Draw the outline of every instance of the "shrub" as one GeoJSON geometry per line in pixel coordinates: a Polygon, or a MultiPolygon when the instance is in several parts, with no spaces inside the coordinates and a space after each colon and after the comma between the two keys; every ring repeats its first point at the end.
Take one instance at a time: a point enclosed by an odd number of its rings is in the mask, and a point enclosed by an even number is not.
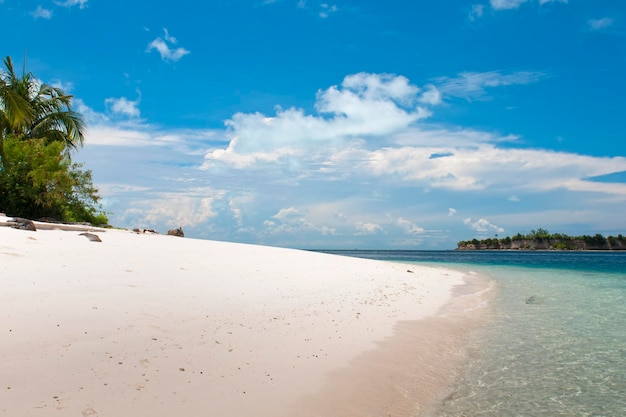
{"type": "Polygon", "coordinates": [[[12,215],[32,218],[51,217],[61,221],[76,222],[88,222],[99,225],[108,223],[108,218],[99,205],[98,191],[93,185],[91,171],[82,169],[82,164],[71,163],[69,159],[63,155],[64,144],[57,142],[47,143],[41,140],[23,140],[13,137],[7,137],[4,141],[3,151],[4,157],[0,162],[0,210],[12,215]]]}

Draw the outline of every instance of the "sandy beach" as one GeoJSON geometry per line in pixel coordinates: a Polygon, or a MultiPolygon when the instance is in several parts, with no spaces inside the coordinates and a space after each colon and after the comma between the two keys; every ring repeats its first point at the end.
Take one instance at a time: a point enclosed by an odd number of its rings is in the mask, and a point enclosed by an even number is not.
{"type": "Polygon", "coordinates": [[[343,257],[312,252],[139,233],[124,230],[92,229],[102,242],[92,242],[78,230],[39,230],[35,232],[0,226],[0,414],[8,416],[231,416],[418,416],[436,399],[443,395],[464,361],[464,343],[472,326],[480,321],[489,287],[488,281],[455,271],[343,257]]]}

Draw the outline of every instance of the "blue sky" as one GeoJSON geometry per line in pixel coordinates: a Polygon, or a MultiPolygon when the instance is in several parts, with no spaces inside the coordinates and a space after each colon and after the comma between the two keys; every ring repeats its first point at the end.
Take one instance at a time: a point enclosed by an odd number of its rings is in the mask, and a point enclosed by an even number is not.
{"type": "Polygon", "coordinates": [[[540,227],[569,234],[626,233],[626,5],[614,0],[351,1],[265,0],[142,2],[84,0],[38,1],[0,0],[2,54],[22,63],[42,81],[63,87],[75,96],[75,108],[84,114],[89,126],[85,147],[73,157],[91,169],[114,226],[165,229],[181,226],[192,237],[304,248],[452,249],[458,240],[510,235],[540,227]]]}

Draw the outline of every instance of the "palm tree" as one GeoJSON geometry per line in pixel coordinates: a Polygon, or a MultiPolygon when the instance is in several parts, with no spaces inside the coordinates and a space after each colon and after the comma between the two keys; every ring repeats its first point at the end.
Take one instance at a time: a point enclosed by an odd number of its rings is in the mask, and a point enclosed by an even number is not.
{"type": "Polygon", "coordinates": [[[3,60],[7,71],[0,75],[0,157],[2,157],[2,141],[9,136],[17,137],[23,140],[36,139],[44,140],[48,143],[53,142],[63,142],[65,156],[69,158],[70,152],[83,145],[85,125],[79,113],[72,110],[71,103],[73,96],[66,94],[59,88],[50,86],[37,80],[32,73],[24,73],[20,78],[16,75],[11,58],[7,57],[3,60]]]}
{"type": "Polygon", "coordinates": [[[97,204],[100,199],[92,182],[91,172],[82,170],[80,164],[73,164],[70,158],[70,152],[83,145],[85,125],[80,114],[71,109],[72,96],[65,93],[60,89],[41,82],[31,73],[24,71],[21,77],[16,76],[11,58],[7,56],[4,60],[5,71],[0,70],[0,211],[23,217],[52,217],[66,221],[87,221],[105,225],[108,220],[97,204]]]}
{"type": "MultiPolygon", "coordinates": [[[[12,81],[8,74],[0,73],[0,165],[5,158],[4,149],[4,142],[5,138],[13,134],[14,131],[19,130],[19,126],[25,126],[29,121],[33,119],[34,112],[28,101],[21,96],[13,87],[12,81]]],[[[9,57],[5,62],[6,66],[12,68],[12,64],[9,57]]]]}

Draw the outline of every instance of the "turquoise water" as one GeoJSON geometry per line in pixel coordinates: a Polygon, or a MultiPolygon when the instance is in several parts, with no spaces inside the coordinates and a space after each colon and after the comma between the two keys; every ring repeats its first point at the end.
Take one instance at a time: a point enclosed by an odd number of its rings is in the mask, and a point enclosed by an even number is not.
{"type": "Polygon", "coordinates": [[[371,251],[341,251],[344,255],[441,266],[467,271],[476,271],[492,277],[498,284],[498,291],[494,300],[492,317],[487,328],[475,334],[470,347],[470,362],[459,385],[452,387],[448,396],[430,415],[434,417],[464,417],[487,416],[499,417],[580,416],[626,416],[626,253],[602,252],[510,252],[478,251],[474,252],[430,251],[381,252],[371,251]]]}

